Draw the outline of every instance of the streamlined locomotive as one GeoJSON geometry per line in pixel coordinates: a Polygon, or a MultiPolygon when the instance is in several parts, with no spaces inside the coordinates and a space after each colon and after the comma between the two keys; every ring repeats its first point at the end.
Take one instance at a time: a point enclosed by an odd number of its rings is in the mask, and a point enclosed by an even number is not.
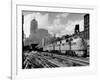
{"type": "Polygon", "coordinates": [[[54,44],[50,44],[46,46],[44,46],[43,50],[46,51],[51,52],[55,52],[59,54],[59,53],[62,54],[66,54],[72,56],[86,56],[87,54],[87,44],[85,40],[79,36],[77,35],[70,37],[66,39],[61,40],[53,43],[54,44]]]}

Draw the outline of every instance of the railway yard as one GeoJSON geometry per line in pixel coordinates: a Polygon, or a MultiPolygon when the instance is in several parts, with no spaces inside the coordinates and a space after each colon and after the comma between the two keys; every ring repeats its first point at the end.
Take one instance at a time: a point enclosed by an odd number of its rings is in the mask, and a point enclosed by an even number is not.
{"type": "Polygon", "coordinates": [[[32,51],[28,53],[27,52],[23,54],[25,54],[24,60],[24,64],[23,62],[24,66],[24,69],[41,68],[50,68],[61,67],[65,67],[80,66],[88,66],[89,64],[89,57],[84,58],[82,57],[73,57],[65,55],[54,54],[52,53],[46,52],[42,52],[32,51]]]}
{"type": "MultiPolygon", "coordinates": [[[[85,66],[89,66],[90,49],[89,31],[89,14],[85,14],[83,18],[84,20],[84,30],[80,30],[80,27],[81,25],[77,23],[78,24],[75,24],[73,28],[74,32],[71,31],[71,34],[68,34],[67,31],[63,34],[60,31],[60,36],[56,34],[58,33],[51,32],[54,34],[50,34],[48,29],[45,30],[44,28],[38,29],[38,24],[37,20],[33,19],[31,22],[31,26],[30,33],[29,37],[26,37],[23,29],[22,52],[22,68],[24,69],[41,68],[47,68],[64,67],[72,67],[85,66]],[[40,31],[40,32],[38,31],[39,29],[40,31]]],[[[24,16],[22,16],[22,19],[24,19],[24,16]]],[[[70,30],[70,29],[68,30],[69,32],[70,30]]],[[[55,30],[56,32],[56,29],[55,30]]]]}

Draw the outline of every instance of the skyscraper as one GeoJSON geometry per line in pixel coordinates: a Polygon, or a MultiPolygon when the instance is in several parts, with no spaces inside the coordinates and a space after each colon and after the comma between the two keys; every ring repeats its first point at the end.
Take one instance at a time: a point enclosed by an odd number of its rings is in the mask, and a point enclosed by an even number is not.
{"type": "Polygon", "coordinates": [[[29,26],[31,26],[30,31],[31,35],[33,33],[36,33],[38,28],[38,23],[35,18],[31,21],[31,25],[29,26]]]}
{"type": "Polygon", "coordinates": [[[84,15],[84,30],[89,30],[89,14],[85,14],[87,15],[84,15]]]}
{"type": "Polygon", "coordinates": [[[89,30],[90,24],[89,26],[90,22],[89,24],[90,20],[89,22],[89,14],[85,14],[87,15],[84,15],[84,32],[85,30],[84,35],[85,39],[89,39],[89,30]]]}

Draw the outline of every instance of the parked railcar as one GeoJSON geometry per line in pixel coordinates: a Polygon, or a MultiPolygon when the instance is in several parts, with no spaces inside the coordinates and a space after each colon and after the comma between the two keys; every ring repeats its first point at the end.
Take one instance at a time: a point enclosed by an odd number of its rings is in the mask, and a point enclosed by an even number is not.
{"type": "Polygon", "coordinates": [[[60,51],[60,41],[57,41],[55,46],[55,50],[58,51],[60,51]]]}
{"type": "Polygon", "coordinates": [[[71,49],[75,54],[75,55],[79,56],[83,56],[85,53],[86,48],[84,40],[80,37],[79,36],[75,36],[75,38],[74,36],[71,42],[71,49]]]}
{"type": "Polygon", "coordinates": [[[86,51],[87,50],[86,43],[80,36],[76,35],[76,36],[71,37],[67,39],[64,39],[60,41],[58,41],[55,43],[51,44],[45,47],[48,47],[46,49],[50,52],[51,51],[60,52],[61,54],[65,54],[69,55],[73,56],[71,55],[78,56],[84,56],[82,55],[87,54],[86,51]]]}

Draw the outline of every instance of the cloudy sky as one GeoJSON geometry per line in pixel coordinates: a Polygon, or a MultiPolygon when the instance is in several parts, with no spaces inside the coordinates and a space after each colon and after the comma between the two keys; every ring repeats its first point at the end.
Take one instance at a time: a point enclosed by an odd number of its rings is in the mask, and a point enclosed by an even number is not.
{"type": "Polygon", "coordinates": [[[64,13],[60,12],[42,12],[28,11],[23,11],[24,19],[24,32],[27,38],[28,36],[29,38],[30,32],[30,23],[33,18],[35,18],[37,20],[38,24],[38,28],[42,28],[47,29],[50,34],[56,34],[56,36],[60,36],[66,34],[68,34],[69,35],[74,33],[74,29],[76,24],[79,24],[80,26],[80,31],[83,31],[84,29],[84,15],[86,14],[82,13],[68,13],[64,12],[66,13],[62,12],[64,13]]]}

